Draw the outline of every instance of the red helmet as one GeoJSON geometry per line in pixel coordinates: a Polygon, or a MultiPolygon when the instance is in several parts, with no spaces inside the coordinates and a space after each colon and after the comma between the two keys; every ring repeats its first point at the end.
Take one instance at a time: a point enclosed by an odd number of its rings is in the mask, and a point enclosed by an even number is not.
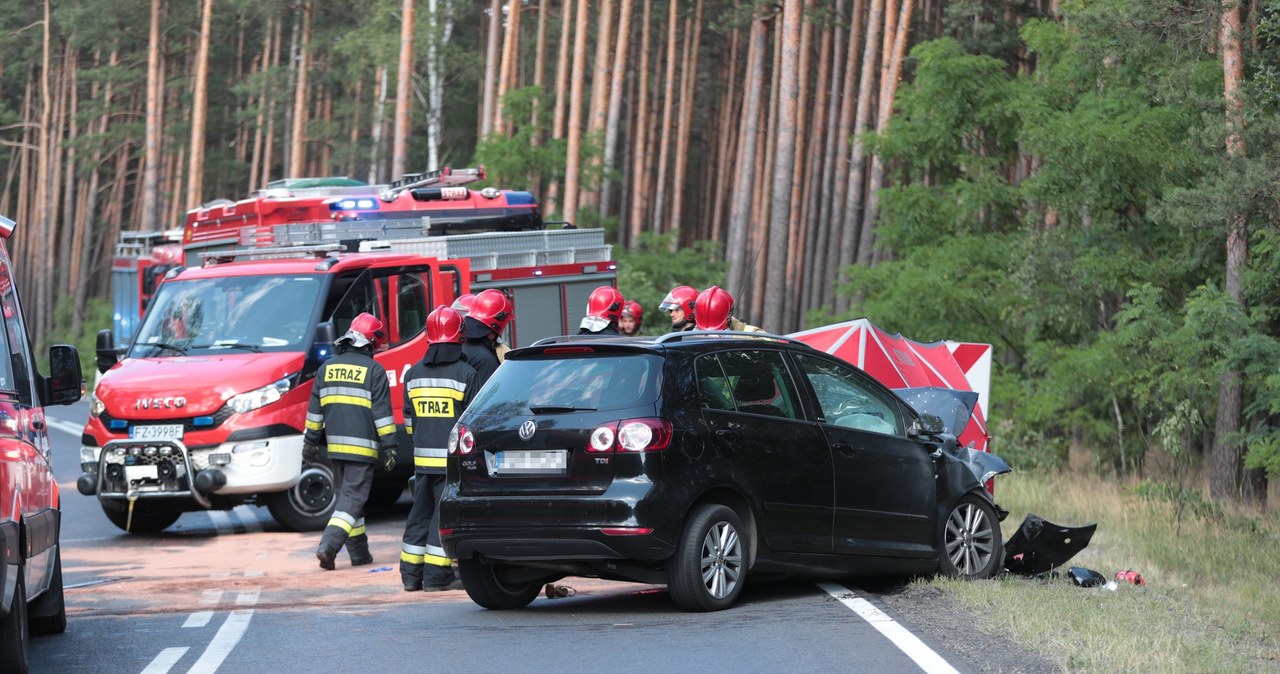
{"type": "Polygon", "coordinates": [[[455,299],[450,308],[462,316],[466,316],[469,312],[476,295],[469,293],[462,295],[455,299]]]}
{"type": "Polygon", "coordinates": [[[353,320],[347,332],[337,340],[337,343],[347,342],[356,347],[364,347],[370,345],[376,346],[379,340],[383,338],[383,324],[378,318],[366,312],[359,315],[353,320]]]}
{"type": "Polygon", "coordinates": [[[620,318],[625,302],[623,295],[615,288],[611,286],[601,286],[594,290],[590,295],[588,299],[586,315],[601,318],[611,322],[616,321],[620,318]]]}
{"type": "Polygon", "coordinates": [[[502,291],[495,289],[489,289],[483,291],[475,296],[468,315],[497,334],[502,333],[514,315],[514,308],[511,302],[502,291]]]}
{"type": "Polygon", "coordinates": [[[717,286],[712,286],[698,296],[695,303],[695,324],[697,329],[706,330],[727,330],[734,303],[733,297],[726,291],[717,286]]]}
{"type": "Polygon", "coordinates": [[[669,311],[679,308],[684,310],[687,318],[691,318],[695,313],[695,302],[698,296],[698,291],[694,288],[690,286],[678,286],[670,291],[659,306],[660,310],[665,311],[669,311]]]}
{"type": "Polygon", "coordinates": [[[463,339],[463,318],[458,312],[444,305],[440,305],[428,315],[426,327],[427,336],[429,344],[446,343],[461,343],[463,339]]]}
{"type": "Polygon", "coordinates": [[[622,311],[622,315],[628,315],[635,319],[638,325],[640,323],[643,317],[643,307],[638,301],[629,301],[624,304],[622,311]]]}

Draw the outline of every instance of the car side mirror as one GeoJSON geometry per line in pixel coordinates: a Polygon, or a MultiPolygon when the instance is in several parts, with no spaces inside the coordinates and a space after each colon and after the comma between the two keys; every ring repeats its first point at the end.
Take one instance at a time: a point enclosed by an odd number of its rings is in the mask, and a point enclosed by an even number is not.
{"type": "Polygon", "coordinates": [[[52,345],[49,350],[50,372],[43,401],[50,405],[64,405],[78,402],[83,395],[84,385],[79,357],[76,347],[69,345],[52,345]]]}
{"type": "Polygon", "coordinates": [[[317,345],[321,345],[330,346],[336,341],[337,337],[335,324],[331,321],[320,322],[316,327],[315,340],[317,345]]]}
{"type": "Polygon", "coordinates": [[[100,373],[105,373],[119,361],[120,354],[115,345],[113,332],[109,329],[105,329],[98,332],[96,338],[96,366],[100,373]]]}
{"type": "Polygon", "coordinates": [[[946,432],[945,424],[941,418],[935,415],[928,414],[924,414],[912,422],[908,430],[908,437],[914,437],[937,435],[946,432]]]}

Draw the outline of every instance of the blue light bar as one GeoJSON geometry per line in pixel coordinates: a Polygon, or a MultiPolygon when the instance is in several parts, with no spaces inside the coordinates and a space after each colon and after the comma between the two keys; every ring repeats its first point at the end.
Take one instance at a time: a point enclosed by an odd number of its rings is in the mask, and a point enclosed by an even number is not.
{"type": "Polygon", "coordinates": [[[198,427],[213,426],[214,422],[214,418],[210,416],[199,416],[192,419],[192,426],[198,427]]]}
{"type": "Polygon", "coordinates": [[[378,199],[373,197],[352,197],[350,198],[343,198],[330,203],[329,207],[331,211],[374,211],[379,210],[378,199]]]}
{"type": "Polygon", "coordinates": [[[122,430],[127,429],[129,423],[125,420],[117,419],[112,419],[109,423],[109,428],[112,430],[122,430]]]}

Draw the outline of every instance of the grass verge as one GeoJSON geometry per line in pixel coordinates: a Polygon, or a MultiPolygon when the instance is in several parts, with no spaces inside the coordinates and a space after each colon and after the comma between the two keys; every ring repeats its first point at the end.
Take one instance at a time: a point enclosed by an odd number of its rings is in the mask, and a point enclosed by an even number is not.
{"type": "Polygon", "coordinates": [[[1121,584],[1114,590],[1077,588],[1066,578],[1042,580],[1008,576],[997,581],[965,583],[943,578],[918,581],[937,587],[970,610],[989,619],[984,628],[1008,636],[1069,672],[1253,672],[1280,670],[1280,523],[1274,513],[1263,517],[1234,514],[1205,504],[1184,510],[1176,535],[1174,506],[1148,485],[1128,486],[1085,475],[1016,473],[998,480],[998,502],[1011,512],[1002,528],[1006,541],[1029,511],[1065,527],[1098,522],[1091,545],[1065,565],[1089,567],[1110,578],[1121,569],[1136,569],[1147,581],[1146,587],[1121,584]]]}

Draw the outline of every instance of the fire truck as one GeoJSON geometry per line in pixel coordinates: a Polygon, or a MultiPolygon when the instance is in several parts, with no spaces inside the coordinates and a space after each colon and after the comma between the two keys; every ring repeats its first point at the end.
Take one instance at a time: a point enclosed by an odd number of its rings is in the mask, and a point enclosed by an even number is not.
{"type": "Polygon", "coordinates": [[[184,259],[181,243],[182,232],[180,228],[155,232],[122,232],[117,242],[111,268],[114,312],[113,317],[113,333],[117,342],[126,342],[134,333],[147,305],[166,273],[171,269],[182,264],[184,259]]]}
{"type": "Polygon", "coordinates": [[[426,352],[425,321],[432,308],[469,292],[498,287],[514,300],[515,317],[502,338],[513,347],[567,332],[577,325],[592,289],[616,283],[616,268],[602,230],[545,222],[531,193],[466,186],[483,177],[483,169],[443,169],[382,186],[334,185],[318,181],[273,183],[245,200],[210,203],[189,213],[182,233],[183,264],[166,270],[126,346],[118,349],[113,330],[98,332],[97,358],[101,378],[90,398],[91,410],[82,438],[80,492],[97,496],[109,520],[128,532],[162,531],[186,511],[232,508],[243,503],[265,505],[285,529],[318,530],[329,520],[334,500],[332,469],[325,460],[304,465],[301,452],[306,409],[315,373],[357,314],[368,311],[383,320],[388,336],[374,356],[387,369],[400,437],[397,471],[377,479],[371,501],[395,501],[412,471],[412,450],[400,410],[405,372],[426,352]]]}

